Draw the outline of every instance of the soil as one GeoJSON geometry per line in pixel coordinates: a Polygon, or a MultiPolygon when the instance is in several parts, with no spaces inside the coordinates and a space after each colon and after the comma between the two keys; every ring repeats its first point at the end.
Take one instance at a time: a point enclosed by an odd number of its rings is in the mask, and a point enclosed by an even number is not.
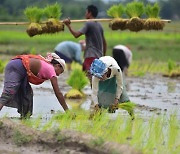
{"type": "MultiPolygon", "coordinates": [[[[32,129],[26,127],[11,120],[7,119],[1,119],[0,126],[0,154],[15,154],[24,153],[32,154],[41,153],[46,154],[60,153],[64,154],[65,153],[77,154],[86,153],[110,153],[114,151],[118,153],[139,153],[132,148],[127,145],[121,145],[116,143],[108,142],[104,143],[102,146],[98,147],[93,146],[89,144],[94,137],[90,135],[81,133],[75,131],[69,130],[65,130],[60,132],[63,137],[62,141],[57,141],[57,139],[53,133],[47,132],[42,133],[32,129]],[[28,144],[26,143],[22,145],[18,146],[14,141],[14,135],[17,129],[23,134],[30,135],[32,139],[28,144]],[[3,125],[1,126],[2,121],[3,125]]],[[[127,87],[127,91],[132,102],[136,104],[135,112],[135,116],[138,115],[146,120],[147,120],[153,115],[158,115],[166,113],[168,116],[176,110],[179,121],[180,119],[180,78],[168,78],[161,75],[149,75],[149,74],[143,77],[127,77],[126,80],[127,87]]],[[[51,83],[47,80],[46,82],[38,86],[31,85],[34,91],[34,103],[33,114],[32,118],[42,115],[44,120],[49,120],[55,112],[63,111],[56,98],[51,87],[51,83]]],[[[85,110],[89,110],[91,106],[91,96],[90,98],[91,90],[88,84],[83,91],[87,97],[83,99],[79,100],[73,100],[67,99],[68,106],[71,108],[81,108],[85,110]]],[[[66,72],[59,77],[59,85],[61,90],[64,94],[72,88],[65,83],[70,73],[66,72]]],[[[16,110],[8,107],[4,107],[0,112],[0,117],[3,117],[5,115],[8,117],[20,117],[16,110]]],[[[127,112],[119,109],[113,116],[115,116],[118,114],[122,114],[128,116],[127,112]]],[[[3,88],[3,74],[0,77],[0,93],[3,88]]]]}

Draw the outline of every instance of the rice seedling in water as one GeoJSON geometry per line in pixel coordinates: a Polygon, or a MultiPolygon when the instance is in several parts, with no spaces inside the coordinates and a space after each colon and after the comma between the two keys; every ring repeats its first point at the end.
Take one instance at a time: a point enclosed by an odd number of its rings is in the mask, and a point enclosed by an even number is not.
{"type": "Polygon", "coordinates": [[[114,5],[110,7],[107,11],[107,15],[114,18],[109,24],[109,26],[112,30],[116,30],[120,29],[121,30],[125,30],[126,28],[126,20],[125,20],[121,18],[124,12],[125,12],[124,8],[125,7],[121,4],[117,5],[114,5]]]}
{"type": "Polygon", "coordinates": [[[30,22],[30,24],[27,29],[26,31],[30,37],[32,37],[38,34],[42,34],[42,28],[40,24],[40,21],[43,15],[43,10],[39,8],[35,7],[29,7],[25,9],[24,13],[30,22]]]}
{"type": "Polygon", "coordinates": [[[165,25],[165,23],[159,19],[159,16],[160,8],[158,4],[159,3],[155,3],[153,6],[149,4],[148,3],[145,9],[145,12],[148,18],[145,22],[144,24],[144,28],[147,30],[162,30],[165,25]]]}
{"type": "Polygon", "coordinates": [[[3,73],[5,67],[7,62],[5,61],[0,60],[0,73],[3,73]]]}
{"type": "Polygon", "coordinates": [[[139,18],[143,15],[144,11],[144,4],[142,2],[138,2],[134,1],[135,2],[128,3],[126,6],[126,13],[130,18],[129,22],[128,20],[126,25],[127,27],[130,31],[134,31],[137,32],[143,29],[144,21],[141,19],[139,18]]]}
{"type": "Polygon", "coordinates": [[[59,21],[60,16],[61,18],[62,13],[61,9],[61,5],[57,3],[56,3],[52,5],[47,5],[45,9],[44,8],[44,13],[47,18],[48,18],[48,22],[47,20],[46,25],[43,26],[43,32],[46,33],[53,33],[61,31],[65,30],[64,29],[64,25],[63,23],[59,21]]]}
{"type": "Polygon", "coordinates": [[[67,84],[71,86],[73,88],[68,92],[66,93],[65,97],[70,98],[80,98],[84,97],[84,93],[83,95],[82,89],[88,84],[88,80],[85,74],[82,70],[78,69],[74,69],[71,74],[67,81],[67,84]]]}

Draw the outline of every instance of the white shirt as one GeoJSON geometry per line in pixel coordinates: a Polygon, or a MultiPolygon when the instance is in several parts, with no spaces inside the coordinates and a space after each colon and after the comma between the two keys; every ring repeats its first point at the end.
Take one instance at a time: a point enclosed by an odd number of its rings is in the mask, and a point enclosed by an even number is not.
{"type": "MultiPolygon", "coordinates": [[[[117,84],[116,98],[118,98],[119,99],[122,93],[123,87],[123,81],[122,74],[121,70],[116,61],[113,57],[108,56],[104,56],[98,59],[102,61],[107,65],[107,67],[111,69],[111,74],[109,78],[106,79],[109,79],[113,77],[116,76],[117,84]]],[[[92,100],[96,106],[97,103],[98,105],[98,99],[97,94],[98,96],[98,91],[99,83],[100,79],[94,76],[92,78],[92,100]]]]}
{"type": "Polygon", "coordinates": [[[120,49],[124,52],[125,56],[128,61],[129,64],[129,66],[132,60],[132,54],[131,50],[127,47],[123,45],[117,45],[113,48],[116,49],[120,49]]]}

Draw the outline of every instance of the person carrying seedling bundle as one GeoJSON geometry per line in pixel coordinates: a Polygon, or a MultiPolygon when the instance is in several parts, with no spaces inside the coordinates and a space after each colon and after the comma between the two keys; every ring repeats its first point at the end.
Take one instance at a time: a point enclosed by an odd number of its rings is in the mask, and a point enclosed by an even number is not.
{"type": "Polygon", "coordinates": [[[104,56],[102,57],[94,60],[91,65],[90,70],[91,75],[92,73],[92,98],[94,105],[94,110],[97,111],[101,108],[109,108],[109,112],[115,112],[116,109],[118,109],[118,104],[121,103],[126,102],[130,102],[130,100],[127,94],[125,87],[123,83],[123,79],[121,70],[116,61],[113,57],[108,56],[104,56]]]}
{"type": "Polygon", "coordinates": [[[59,57],[59,56],[54,53],[49,53],[47,57],[48,58],[45,58],[39,55],[21,55],[17,56],[11,60],[10,61],[7,65],[5,69],[4,89],[0,98],[0,110],[1,110],[3,106],[13,107],[18,109],[18,113],[20,113],[21,117],[25,117],[30,116],[32,115],[33,105],[33,92],[30,83],[37,85],[41,84],[42,83],[46,80],[50,80],[54,91],[57,98],[59,102],[65,111],[69,109],[60,90],[58,86],[58,82],[57,77],[58,76],[64,72],[65,66],[65,61],[59,57]]]}
{"type": "Polygon", "coordinates": [[[84,40],[80,40],[79,43],[78,43],[71,41],[64,41],[60,43],[56,46],[54,50],[55,50],[55,53],[59,56],[64,59],[67,65],[68,70],[70,71],[71,69],[71,63],[74,61],[80,63],[78,64],[82,64],[81,55],[81,51],[84,51],[86,47],[86,44],[84,40]]]}
{"type": "Polygon", "coordinates": [[[128,69],[131,63],[132,59],[132,53],[130,49],[126,46],[122,45],[117,45],[115,46],[114,46],[112,54],[114,59],[116,60],[123,73],[127,76],[128,74],[128,69]]]}
{"type": "MultiPolygon", "coordinates": [[[[70,19],[65,19],[64,22],[67,27],[74,37],[77,38],[81,36],[81,35],[85,35],[86,44],[86,48],[84,54],[83,71],[86,71],[84,72],[88,73],[89,70],[92,62],[94,59],[101,57],[106,54],[106,41],[104,37],[104,34],[103,29],[100,23],[99,22],[91,21],[87,21],[85,24],[81,29],[77,31],[73,30],[70,24],[71,23],[70,19]]],[[[93,19],[97,17],[98,11],[97,7],[93,5],[89,5],[87,8],[85,15],[86,19],[93,19]]],[[[91,82],[91,78],[90,74],[87,74],[90,80],[91,82]]]]}

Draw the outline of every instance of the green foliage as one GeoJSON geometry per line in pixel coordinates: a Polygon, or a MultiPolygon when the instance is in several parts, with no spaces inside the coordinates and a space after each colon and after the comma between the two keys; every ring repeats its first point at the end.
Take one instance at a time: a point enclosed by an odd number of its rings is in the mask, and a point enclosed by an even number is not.
{"type": "Polygon", "coordinates": [[[144,11],[144,4],[142,2],[138,2],[134,1],[132,2],[127,4],[126,7],[126,13],[130,18],[135,17],[141,17],[143,15],[144,11]]]}
{"type": "Polygon", "coordinates": [[[174,68],[175,70],[176,64],[176,62],[172,61],[174,60],[169,59],[168,62],[168,70],[169,74],[174,68]]]}
{"type": "Polygon", "coordinates": [[[107,10],[107,15],[111,17],[118,18],[119,18],[123,15],[124,11],[125,13],[124,6],[121,4],[117,5],[113,5],[113,6],[108,9],[110,10],[107,10]]]}
{"type": "Polygon", "coordinates": [[[148,17],[151,18],[159,18],[160,7],[159,7],[158,3],[155,3],[153,6],[149,4],[148,3],[145,9],[145,12],[148,17]]]}
{"type": "Polygon", "coordinates": [[[99,137],[97,138],[92,140],[91,143],[93,146],[100,146],[104,144],[105,142],[103,138],[104,137],[99,137]]]}
{"type": "Polygon", "coordinates": [[[3,73],[6,63],[5,61],[0,60],[0,73],[3,73]]]}
{"type": "Polygon", "coordinates": [[[21,132],[17,130],[17,131],[14,132],[13,139],[16,145],[20,146],[25,144],[31,141],[31,137],[24,134],[20,133],[21,132]]]}
{"type": "Polygon", "coordinates": [[[43,10],[37,7],[29,7],[25,9],[24,12],[24,13],[30,22],[32,23],[36,22],[34,23],[39,23],[43,15],[43,10]]]}
{"type": "Polygon", "coordinates": [[[74,69],[71,74],[67,81],[68,85],[69,85],[74,89],[76,89],[80,91],[88,84],[88,80],[85,74],[82,70],[78,69],[74,69]]]}
{"type": "Polygon", "coordinates": [[[37,54],[36,49],[34,48],[32,48],[30,52],[30,54],[37,54]]]}
{"type": "Polygon", "coordinates": [[[61,5],[57,3],[56,3],[52,5],[47,5],[45,9],[44,8],[44,13],[47,18],[52,18],[59,19],[61,17],[62,13],[61,9],[61,5]]]}

